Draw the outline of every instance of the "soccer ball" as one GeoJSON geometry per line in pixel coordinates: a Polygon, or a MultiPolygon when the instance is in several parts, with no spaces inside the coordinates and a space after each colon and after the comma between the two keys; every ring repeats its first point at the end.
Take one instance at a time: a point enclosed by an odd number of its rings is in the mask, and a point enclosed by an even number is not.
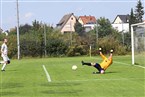
{"type": "Polygon", "coordinates": [[[77,68],[76,64],[75,66],[74,64],[72,67],[72,70],[76,70],[77,68]]]}

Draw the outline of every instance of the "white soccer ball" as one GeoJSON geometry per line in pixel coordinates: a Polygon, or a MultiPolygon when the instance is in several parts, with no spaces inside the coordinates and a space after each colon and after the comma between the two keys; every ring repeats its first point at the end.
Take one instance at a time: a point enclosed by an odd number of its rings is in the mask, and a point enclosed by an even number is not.
{"type": "Polygon", "coordinates": [[[72,70],[76,70],[77,68],[76,64],[75,66],[74,64],[72,67],[72,70]]]}

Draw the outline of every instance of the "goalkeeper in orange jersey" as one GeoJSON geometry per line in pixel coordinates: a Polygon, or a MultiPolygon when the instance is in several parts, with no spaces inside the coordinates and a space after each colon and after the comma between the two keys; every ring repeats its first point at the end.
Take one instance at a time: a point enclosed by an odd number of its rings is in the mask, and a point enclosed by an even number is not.
{"type": "Polygon", "coordinates": [[[112,64],[113,58],[112,60],[113,50],[110,50],[110,56],[108,58],[103,55],[102,52],[102,48],[99,48],[100,56],[101,56],[103,60],[100,64],[98,63],[87,63],[83,61],[82,60],[82,65],[92,66],[96,68],[99,72],[101,74],[105,73],[105,70],[112,64]]]}

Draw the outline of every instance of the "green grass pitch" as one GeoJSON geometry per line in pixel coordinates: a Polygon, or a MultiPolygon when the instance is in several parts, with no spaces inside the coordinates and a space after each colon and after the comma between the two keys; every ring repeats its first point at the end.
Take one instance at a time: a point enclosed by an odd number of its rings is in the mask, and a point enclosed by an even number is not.
{"type": "Polygon", "coordinates": [[[29,59],[15,60],[11,60],[11,64],[7,66],[6,71],[4,72],[0,72],[0,97],[145,97],[144,91],[145,87],[145,75],[144,68],[139,67],[131,65],[131,56],[114,56],[113,60],[114,60],[113,64],[107,69],[105,74],[92,74],[92,72],[97,71],[95,68],[86,66],[82,66],[81,63],[82,60],[89,62],[101,62],[102,59],[98,56],[96,57],[75,57],[61,58],[57,58],[29,59]],[[48,82],[45,71],[44,72],[43,65],[45,65],[46,69],[48,72],[51,78],[51,82],[48,82]],[[71,70],[72,65],[77,65],[78,69],[75,71],[71,70]]]}

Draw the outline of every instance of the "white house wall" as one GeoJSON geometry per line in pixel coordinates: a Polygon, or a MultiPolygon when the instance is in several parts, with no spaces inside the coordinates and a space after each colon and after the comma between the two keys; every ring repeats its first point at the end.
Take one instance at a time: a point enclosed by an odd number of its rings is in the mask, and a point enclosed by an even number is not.
{"type": "Polygon", "coordinates": [[[78,22],[82,24],[83,26],[84,24],[81,18],[79,18],[78,22]]]}
{"type": "Polygon", "coordinates": [[[114,22],[114,24],[118,24],[122,23],[122,21],[118,16],[114,22]]]}
{"type": "Polygon", "coordinates": [[[63,35],[64,32],[71,32],[69,31],[75,32],[74,26],[76,22],[76,18],[72,15],[69,19],[65,25],[62,29],[61,31],[63,35]],[[70,19],[73,18],[73,20],[70,19]]]}
{"type": "Polygon", "coordinates": [[[120,32],[123,31],[125,34],[125,32],[129,32],[129,23],[124,23],[122,24],[112,24],[112,27],[120,32]]]}
{"type": "Polygon", "coordinates": [[[95,28],[95,24],[85,24],[85,26],[84,24],[85,32],[87,32],[94,29],[95,28]]]}

